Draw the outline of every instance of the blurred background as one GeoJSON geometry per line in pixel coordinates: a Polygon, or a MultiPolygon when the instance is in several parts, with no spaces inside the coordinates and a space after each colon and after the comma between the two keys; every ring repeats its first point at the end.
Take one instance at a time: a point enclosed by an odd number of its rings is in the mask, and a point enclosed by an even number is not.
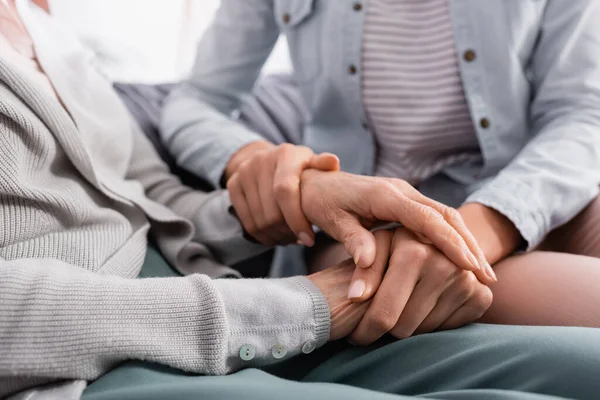
{"type": "MultiPolygon", "coordinates": [[[[108,76],[117,81],[153,83],[175,81],[187,75],[194,60],[195,48],[197,41],[211,21],[219,5],[219,0],[50,0],[50,11],[77,34],[85,44],[97,53],[102,68],[108,76]]],[[[282,72],[291,70],[290,63],[285,42],[281,39],[263,72],[282,72]]]]}

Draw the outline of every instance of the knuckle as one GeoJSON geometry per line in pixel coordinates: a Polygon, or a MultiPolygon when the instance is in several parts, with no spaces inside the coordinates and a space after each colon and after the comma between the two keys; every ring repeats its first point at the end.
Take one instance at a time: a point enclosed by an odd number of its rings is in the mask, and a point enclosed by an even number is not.
{"type": "Polygon", "coordinates": [[[453,224],[461,224],[463,223],[463,219],[460,213],[455,209],[451,207],[444,206],[443,211],[443,215],[446,220],[447,221],[453,224]]]}
{"type": "Polygon", "coordinates": [[[402,179],[393,178],[391,181],[396,188],[404,192],[414,190],[414,187],[411,185],[406,181],[402,179]]]}
{"type": "Polygon", "coordinates": [[[288,154],[294,150],[295,146],[289,143],[283,143],[276,147],[276,150],[281,154],[288,154]]]}
{"type": "Polygon", "coordinates": [[[457,283],[456,289],[461,299],[462,300],[466,300],[473,295],[475,286],[477,282],[476,276],[471,272],[463,271],[458,280],[457,283]]]}
{"type": "Polygon", "coordinates": [[[393,329],[397,321],[397,320],[389,310],[385,308],[380,308],[374,312],[373,317],[372,315],[371,323],[374,327],[380,331],[384,332],[388,332],[393,329]]]}
{"type": "Polygon", "coordinates": [[[394,184],[386,180],[384,181],[376,181],[375,179],[374,183],[379,186],[380,190],[383,196],[384,195],[389,196],[396,195],[398,190],[394,184]]]}
{"type": "Polygon", "coordinates": [[[227,179],[226,186],[227,190],[231,192],[237,189],[239,185],[239,181],[238,176],[239,175],[235,174],[228,180],[227,179]]]}
{"type": "Polygon", "coordinates": [[[264,163],[265,160],[269,158],[272,154],[270,150],[264,150],[258,152],[253,156],[240,165],[240,170],[245,171],[246,171],[250,168],[260,164],[264,163]]]}
{"type": "Polygon", "coordinates": [[[294,146],[301,154],[310,155],[314,155],[314,153],[312,149],[306,146],[300,145],[296,145],[298,146],[294,146]]]}
{"type": "Polygon", "coordinates": [[[478,290],[477,290],[474,296],[474,300],[482,314],[490,307],[493,301],[493,294],[492,290],[488,287],[484,285],[478,290]]]}
{"type": "Polygon", "coordinates": [[[254,237],[258,234],[260,234],[260,230],[257,225],[254,224],[254,222],[246,221],[244,223],[244,227],[247,232],[248,233],[254,237]]]}
{"type": "Polygon", "coordinates": [[[480,284],[479,283],[477,278],[474,273],[473,273],[469,271],[463,271],[461,278],[462,284],[464,286],[470,289],[474,289],[476,285],[480,284]]]}
{"type": "Polygon", "coordinates": [[[273,187],[273,191],[276,199],[284,199],[292,195],[298,190],[298,186],[293,178],[288,178],[274,184],[273,187]]]}
{"type": "Polygon", "coordinates": [[[444,259],[443,262],[438,262],[432,263],[431,267],[434,271],[433,275],[433,279],[437,279],[437,283],[445,286],[448,282],[450,280],[457,274],[461,272],[461,270],[457,270],[456,266],[444,259]]]}
{"type": "Polygon", "coordinates": [[[421,209],[420,214],[421,225],[423,229],[427,228],[429,225],[434,224],[443,218],[441,214],[432,208],[424,205],[421,209]]]}
{"type": "Polygon", "coordinates": [[[414,334],[415,330],[403,325],[398,325],[392,330],[391,334],[396,338],[402,340],[402,339],[406,339],[410,337],[414,334]]]}
{"type": "Polygon", "coordinates": [[[423,264],[427,261],[431,254],[431,250],[430,246],[423,244],[415,242],[407,251],[407,253],[414,263],[419,264],[419,265],[423,264]]]}
{"type": "Polygon", "coordinates": [[[271,227],[275,226],[279,224],[283,221],[283,216],[277,211],[279,210],[269,210],[265,215],[265,225],[271,227]]]}

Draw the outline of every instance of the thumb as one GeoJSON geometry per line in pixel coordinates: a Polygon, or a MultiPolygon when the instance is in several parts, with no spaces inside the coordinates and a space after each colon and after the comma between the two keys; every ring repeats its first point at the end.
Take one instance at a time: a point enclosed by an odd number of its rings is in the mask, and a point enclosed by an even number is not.
{"type": "Polygon", "coordinates": [[[324,153],[313,156],[309,164],[309,168],[316,169],[323,171],[339,171],[340,167],[340,163],[339,158],[335,155],[331,153],[324,153]]]}
{"type": "Polygon", "coordinates": [[[376,245],[376,255],[374,263],[369,268],[356,268],[352,278],[348,293],[348,299],[353,302],[363,302],[371,299],[378,289],[384,277],[390,255],[391,242],[393,234],[390,230],[382,230],[375,233],[376,245]]]}
{"type": "Polygon", "coordinates": [[[374,263],[376,254],[376,240],[373,234],[362,226],[356,217],[348,213],[344,213],[336,218],[331,219],[334,225],[326,230],[331,236],[342,243],[346,251],[352,258],[357,266],[361,268],[365,268],[369,267],[374,263]]]}

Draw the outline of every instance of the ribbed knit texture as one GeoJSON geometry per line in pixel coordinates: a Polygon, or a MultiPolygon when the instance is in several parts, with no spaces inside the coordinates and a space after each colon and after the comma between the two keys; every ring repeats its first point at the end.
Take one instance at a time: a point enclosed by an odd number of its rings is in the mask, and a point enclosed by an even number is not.
{"type": "Polygon", "coordinates": [[[183,186],[160,159],[145,136],[137,128],[109,84],[95,71],[72,39],[42,15],[27,26],[40,40],[40,59],[69,114],[55,98],[38,89],[0,56],[0,397],[41,383],[62,380],[92,380],[123,361],[133,359],[150,361],[201,374],[223,374],[245,367],[275,363],[271,348],[277,344],[287,347],[289,358],[300,353],[303,343],[325,344],[329,335],[329,310],[326,299],[308,279],[301,277],[282,280],[230,280],[214,281],[209,278],[236,275],[213,256],[218,253],[221,260],[234,259],[246,250],[239,230],[225,217],[208,218],[213,212],[226,212],[225,193],[205,194],[183,186]],[[147,249],[147,235],[150,229],[163,255],[180,272],[193,275],[178,278],[137,279],[147,249]],[[245,362],[238,356],[241,345],[250,344],[256,349],[256,358],[245,362]],[[209,245],[193,239],[210,236],[211,229],[218,238],[209,245]]]}
{"type": "Polygon", "coordinates": [[[371,126],[377,141],[378,153],[376,175],[402,178],[416,184],[450,165],[481,157],[461,81],[454,43],[453,30],[448,0],[369,0],[363,42],[363,95],[371,126]]]}

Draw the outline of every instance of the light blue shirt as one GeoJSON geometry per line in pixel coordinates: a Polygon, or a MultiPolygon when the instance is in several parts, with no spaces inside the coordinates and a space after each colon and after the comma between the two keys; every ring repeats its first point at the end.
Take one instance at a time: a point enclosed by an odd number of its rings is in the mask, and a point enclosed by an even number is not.
{"type": "MultiPolygon", "coordinates": [[[[424,194],[453,206],[466,202],[478,202],[497,210],[513,221],[532,250],[552,230],[570,220],[598,195],[600,183],[600,0],[449,0],[463,85],[483,157],[483,163],[452,166],[418,186],[424,194]]],[[[302,141],[317,152],[330,151],[339,155],[343,170],[360,174],[373,174],[377,150],[372,133],[366,129],[365,112],[361,95],[361,49],[366,0],[222,0],[214,22],[199,43],[197,59],[190,78],[178,86],[165,105],[162,128],[163,139],[181,166],[218,185],[227,162],[239,148],[262,137],[235,122],[235,112],[242,98],[250,93],[280,33],[286,34],[296,79],[311,114],[302,141]]]]}

